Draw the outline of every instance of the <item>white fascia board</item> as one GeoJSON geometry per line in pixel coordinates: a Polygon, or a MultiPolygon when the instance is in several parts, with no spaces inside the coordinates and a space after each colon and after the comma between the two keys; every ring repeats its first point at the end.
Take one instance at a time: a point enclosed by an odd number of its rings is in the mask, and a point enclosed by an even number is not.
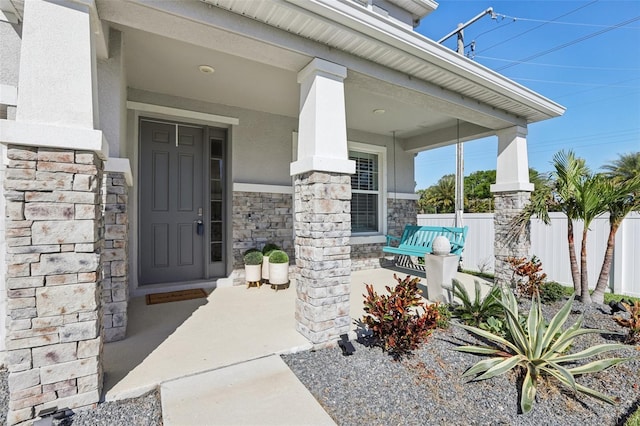
{"type": "Polygon", "coordinates": [[[11,144],[50,148],[55,148],[90,151],[95,152],[100,158],[104,160],[108,158],[109,150],[109,145],[102,131],[80,127],[58,126],[49,124],[30,122],[24,122],[12,120],[0,120],[0,141],[5,144],[11,144]]]}
{"type": "Polygon", "coordinates": [[[290,194],[295,193],[292,186],[277,185],[273,185],[250,183],[233,183],[233,192],[248,192],[267,193],[290,194]]]}
{"type": "Polygon", "coordinates": [[[109,157],[105,163],[104,168],[105,172],[123,173],[125,177],[126,182],[129,187],[133,187],[133,180],[130,162],[128,158],[123,158],[109,157]]]}
{"type": "Polygon", "coordinates": [[[184,118],[209,124],[213,123],[225,125],[239,125],[239,119],[234,117],[229,117],[189,110],[176,108],[153,104],[133,101],[127,101],[127,109],[163,116],[184,118]]]}
{"type": "Polygon", "coordinates": [[[0,84],[0,104],[4,105],[17,106],[17,87],[10,85],[0,84]]]}
{"type": "Polygon", "coordinates": [[[294,0],[283,0],[296,6],[331,20],[351,29],[359,32],[442,68],[461,77],[523,103],[529,107],[536,110],[550,118],[561,115],[566,111],[564,107],[529,89],[480,64],[476,63],[461,55],[416,32],[382,20],[372,12],[353,3],[349,0],[308,0],[301,2],[294,0]]]}
{"type": "Polygon", "coordinates": [[[418,194],[414,193],[402,193],[388,192],[387,194],[387,198],[389,199],[410,200],[419,200],[420,196],[418,194]]]}

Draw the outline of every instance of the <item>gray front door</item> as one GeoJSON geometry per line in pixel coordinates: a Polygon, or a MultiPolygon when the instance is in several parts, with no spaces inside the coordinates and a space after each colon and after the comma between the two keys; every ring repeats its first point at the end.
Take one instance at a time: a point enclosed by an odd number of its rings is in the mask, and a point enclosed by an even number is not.
{"type": "Polygon", "coordinates": [[[204,194],[205,128],[182,125],[154,120],[140,119],[140,147],[139,262],[140,266],[139,281],[140,285],[162,283],[191,281],[206,278],[205,263],[205,237],[204,194]]]}

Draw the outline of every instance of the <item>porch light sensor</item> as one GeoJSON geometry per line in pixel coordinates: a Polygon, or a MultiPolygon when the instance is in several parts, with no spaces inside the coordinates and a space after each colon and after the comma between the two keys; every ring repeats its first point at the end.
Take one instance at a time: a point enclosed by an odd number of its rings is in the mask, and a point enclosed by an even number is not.
{"type": "Polygon", "coordinates": [[[208,65],[200,65],[198,68],[202,73],[207,74],[213,74],[215,71],[216,70],[212,67],[208,65]]]}
{"type": "Polygon", "coordinates": [[[383,109],[375,109],[374,108],[373,113],[377,115],[381,115],[385,113],[387,111],[383,109]]]}

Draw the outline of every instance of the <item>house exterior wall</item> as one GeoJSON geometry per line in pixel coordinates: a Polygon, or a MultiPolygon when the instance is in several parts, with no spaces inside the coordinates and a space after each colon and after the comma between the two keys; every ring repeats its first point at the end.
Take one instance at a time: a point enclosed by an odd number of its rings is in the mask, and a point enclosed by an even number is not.
{"type": "MultiPolygon", "coordinates": [[[[128,90],[128,99],[132,101],[202,112],[239,119],[239,125],[233,127],[230,132],[232,179],[234,185],[245,185],[245,189],[233,191],[232,199],[229,255],[232,259],[229,274],[235,285],[243,284],[243,252],[251,247],[262,248],[266,242],[273,242],[279,245],[290,255],[292,266],[296,262],[293,250],[293,196],[292,179],[289,173],[289,165],[294,157],[293,131],[298,127],[295,118],[170,96],[133,89],[128,90]],[[279,188],[274,192],[271,186],[279,188]]],[[[416,223],[415,200],[396,199],[395,194],[413,194],[415,186],[414,175],[414,154],[403,151],[401,139],[395,140],[390,135],[379,135],[357,130],[347,129],[347,139],[363,144],[385,147],[386,168],[385,185],[388,194],[386,233],[398,233],[408,223],[416,223]]],[[[352,244],[353,269],[361,269],[380,266],[381,251],[383,238],[381,233],[376,243],[352,244]]],[[[128,120],[127,151],[132,153],[132,164],[138,164],[134,127],[138,125],[131,115],[128,120]]],[[[138,257],[134,250],[137,218],[134,213],[131,217],[133,223],[130,230],[131,262],[138,257]]],[[[135,188],[129,198],[137,199],[135,188]]],[[[133,286],[137,286],[137,279],[133,278],[133,286]]],[[[131,270],[136,266],[130,264],[131,270]]]]}
{"type": "Polygon", "coordinates": [[[233,196],[233,269],[242,269],[244,265],[243,256],[246,250],[252,248],[262,249],[266,243],[274,243],[286,251],[292,261],[294,260],[293,245],[293,196],[290,192],[286,193],[234,191],[233,196]]]}
{"type": "Polygon", "coordinates": [[[21,30],[21,25],[13,25],[7,22],[0,21],[0,40],[3,40],[0,44],[0,57],[3,59],[0,62],[0,84],[17,87],[20,63],[20,54],[21,40],[20,36],[21,30]]]}
{"type": "Polygon", "coordinates": [[[124,57],[123,51],[124,47],[122,35],[118,30],[111,30],[109,42],[110,52],[109,58],[97,61],[97,78],[99,113],[99,127],[103,132],[109,144],[111,157],[125,157],[126,133],[126,83],[124,57]]]}

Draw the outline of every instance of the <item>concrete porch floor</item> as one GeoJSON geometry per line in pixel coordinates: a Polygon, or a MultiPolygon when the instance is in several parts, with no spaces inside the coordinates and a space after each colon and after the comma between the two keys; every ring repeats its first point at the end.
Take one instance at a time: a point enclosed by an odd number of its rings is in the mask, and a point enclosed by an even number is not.
{"type": "MultiPolygon", "coordinates": [[[[146,306],[144,298],[133,298],[129,304],[128,331],[126,340],[106,344],[104,351],[104,395],[106,400],[117,400],[139,396],[161,385],[164,425],[202,424],[203,419],[216,419],[216,424],[280,424],[293,421],[292,407],[299,406],[299,410],[309,424],[333,424],[331,420],[277,355],[310,349],[312,345],[295,330],[295,283],[292,279],[291,288],[275,292],[268,286],[248,289],[242,286],[215,289],[208,298],[146,306]],[[261,389],[266,393],[278,383],[300,401],[296,402],[286,398],[279,399],[286,407],[274,410],[273,401],[262,408],[256,406],[251,393],[260,394],[261,389]],[[273,418],[263,416],[271,410],[273,418]],[[253,406],[254,418],[247,409],[253,406]],[[242,408],[237,412],[232,411],[234,406],[242,408]],[[287,418],[281,418],[283,412],[287,412],[287,418]],[[229,402],[235,397],[238,403],[229,402]]],[[[378,292],[384,291],[384,285],[394,286],[393,274],[403,277],[409,274],[407,270],[376,269],[352,272],[351,315],[353,321],[363,316],[362,304],[366,283],[372,283],[378,292]]],[[[474,280],[486,281],[464,274],[458,274],[457,278],[472,292],[474,280]]],[[[421,282],[426,283],[423,272],[421,282]]]]}

